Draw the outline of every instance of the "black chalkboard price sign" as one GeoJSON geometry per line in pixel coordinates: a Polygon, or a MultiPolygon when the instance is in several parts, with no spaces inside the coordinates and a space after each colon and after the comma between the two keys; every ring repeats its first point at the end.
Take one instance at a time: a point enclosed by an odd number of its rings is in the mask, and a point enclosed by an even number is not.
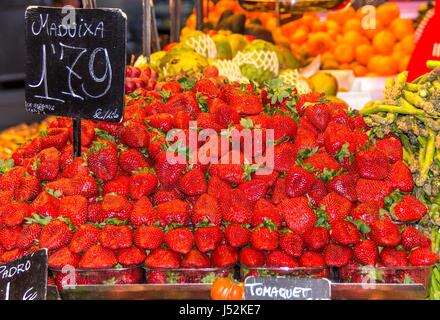
{"type": "Polygon", "coordinates": [[[245,299],[248,300],[329,300],[331,297],[331,285],[330,281],[326,279],[304,278],[267,277],[248,277],[245,281],[245,299]]]}
{"type": "Polygon", "coordinates": [[[0,300],[46,300],[47,294],[47,279],[48,259],[47,250],[43,249],[30,254],[12,262],[0,266],[0,300]]]}
{"type": "Polygon", "coordinates": [[[126,16],[120,9],[68,9],[44,7],[29,7],[26,11],[25,17],[26,39],[26,97],[25,106],[27,111],[41,114],[65,116],[80,119],[88,119],[113,122],[119,122],[122,118],[123,113],[126,52],[126,16]]]}

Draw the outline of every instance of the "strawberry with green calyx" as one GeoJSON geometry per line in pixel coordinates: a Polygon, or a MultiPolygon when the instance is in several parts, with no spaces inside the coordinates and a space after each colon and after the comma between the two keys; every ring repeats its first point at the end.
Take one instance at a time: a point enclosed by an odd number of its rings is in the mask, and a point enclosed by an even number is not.
{"type": "Polygon", "coordinates": [[[330,223],[337,220],[341,220],[348,216],[351,210],[352,205],[350,201],[344,197],[336,193],[330,192],[320,201],[319,206],[320,208],[325,207],[325,210],[329,218],[330,223]]]}
{"type": "Polygon", "coordinates": [[[251,233],[247,226],[244,226],[239,224],[235,224],[231,223],[226,226],[224,230],[224,235],[227,242],[230,246],[235,248],[242,247],[248,244],[250,240],[251,236],[251,233]]]}
{"type": "Polygon", "coordinates": [[[180,111],[184,111],[192,116],[196,116],[200,111],[198,102],[196,98],[196,94],[192,92],[186,92],[182,93],[179,93],[170,97],[170,98],[165,104],[163,108],[163,112],[171,114],[174,114],[180,111]]]}
{"type": "Polygon", "coordinates": [[[41,232],[38,240],[40,248],[46,248],[49,250],[55,250],[69,244],[73,235],[74,227],[70,224],[68,219],[55,219],[57,220],[52,220],[44,226],[41,232]]]}
{"type": "Polygon", "coordinates": [[[346,246],[342,246],[337,244],[331,243],[329,243],[325,248],[323,252],[326,265],[332,267],[342,267],[348,264],[353,255],[353,252],[351,248],[346,246]]]}
{"type": "Polygon", "coordinates": [[[148,147],[149,137],[146,126],[140,121],[136,121],[134,120],[124,122],[119,133],[119,137],[122,143],[130,147],[139,148],[148,147]]]}
{"type": "Polygon", "coordinates": [[[118,225],[106,224],[101,231],[99,237],[99,241],[102,247],[113,250],[119,249],[123,249],[132,246],[133,235],[132,231],[130,227],[126,225],[118,225]]]}
{"type": "Polygon", "coordinates": [[[41,192],[36,199],[32,202],[31,207],[31,211],[43,216],[48,217],[56,218],[59,214],[59,201],[58,196],[59,198],[60,192],[58,191],[52,192],[52,189],[46,189],[46,191],[41,192]]]}
{"type": "Polygon", "coordinates": [[[246,181],[251,181],[252,179],[252,175],[256,172],[261,168],[261,165],[257,164],[247,164],[246,162],[243,166],[243,176],[246,181]]]}
{"type": "Polygon", "coordinates": [[[354,159],[354,154],[350,152],[350,148],[349,150],[350,144],[347,142],[342,145],[342,146],[336,153],[334,156],[335,159],[340,163],[348,164],[352,164],[354,159]]]}
{"type": "Polygon", "coordinates": [[[210,194],[205,193],[200,196],[197,200],[193,207],[191,219],[192,223],[196,225],[206,220],[206,221],[215,225],[220,225],[222,221],[222,215],[220,211],[219,203],[215,197],[210,194]]]}
{"type": "Polygon", "coordinates": [[[286,253],[293,257],[297,258],[301,256],[303,254],[304,248],[304,241],[302,236],[298,233],[285,229],[280,231],[280,236],[279,245],[282,250],[286,253]]]}
{"type": "Polygon", "coordinates": [[[241,265],[251,268],[255,268],[264,266],[266,258],[264,252],[255,249],[250,247],[245,247],[240,250],[239,257],[239,261],[241,265]]]}
{"type": "Polygon", "coordinates": [[[101,230],[93,225],[85,224],[78,227],[73,236],[70,242],[69,248],[71,252],[81,254],[90,247],[98,242],[101,230]]]}
{"type": "MultiPolygon", "coordinates": [[[[304,167],[308,170],[312,171],[320,177],[325,171],[327,173],[322,176],[325,177],[329,175],[328,172],[332,172],[334,177],[340,171],[342,168],[340,164],[332,157],[326,153],[321,152],[311,156],[304,161],[304,167]]],[[[332,180],[330,175],[328,180],[332,180]]]]}
{"type": "Polygon", "coordinates": [[[88,202],[86,197],[80,196],[66,196],[60,199],[59,215],[63,217],[69,218],[73,225],[77,226],[86,223],[87,219],[88,207],[88,202]]]}
{"type": "Polygon", "coordinates": [[[327,183],[332,180],[336,177],[346,172],[347,171],[343,168],[336,170],[335,169],[329,170],[328,168],[324,168],[323,171],[317,176],[325,183],[327,183]]]}
{"type": "Polygon", "coordinates": [[[130,178],[126,176],[118,176],[112,180],[104,182],[102,185],[102,193],[104,194],[115,193],[121,196],[127,196],[129,192],[129,188],[130,178]]]}
{"type": "Polygon", "coordinates": [[[410,252],[408,259],[411,265],[414,266],[431,266],[437,263],[438,261],[438,256],[436,253],[432,252],[430,248],[426,247],[419,247],[421,248],[417,248],[410,252]]]}
{"type": "Polygon", "coordinates": [[[83,269],[106,269],[114,267],[118,261],[116,256],[113,251],[109,250],[110,249],[105,248],[98,244],[96,244],[89,248],[84,254],[81,259],[79,263],[79,267],[83,269]]]}
{"type": "Polygon", "coordinates": [[[97,141],[92,144],[88,151],[87,156],[87,161],[89,168],[94,174],[96,177],[105,181],[112,180],[116,175],[118,167],[118,154],[115,146],[109,141],[97,141]]]}
{"type": "Polygon", "coordinates": [[[208,255],[199,251],[199,250],[195,249],[191,249],[182,259],[182,260],[181,264],[183,268],[206,268],[210,267],[210,260],[208,255]]]}
{"type": "Polygon", "coordinates": [[[43,181],[44,180],[50,181],[55,179],[59,173],[60,165],[60,152],[55,148],[51,147],[43,150],[35,157],[30,166],[29,170],[37,176],[39,180],[43,181]]]}
{"type": "Polygon", "coordinates": [[[279,268],[295,268],[299,267],[299,265],[296,259],[295,259],[291,256],[281,251],[277,250],[270,252],[267,256],[267,265],[268,267],[279,268]]]}
{"type": "Polygon", "coordinates": [[[420,231],[418,230],[414,227],[410,226],[406,226],[402,233],[401,234],[401,243],[406,250],[410,250],[415,248],[418,247],[431,247],[431,240],[420,231]]]}
{"type": "Polygon", "coordinates": [[[374,201],[368,201],[366,202],[360,203],[355,207],[352,209],[351,213],[351,217],[355,220],[359,220],[364,222],[369,225],[373,224],[372,223],[380,218],[379,211],[381,209],[380,204],[374,201]]]}
{"type": "Polygon", "coordinates": [[[133,236],[133,240],[136,246],[143,249],[148,250],[152,250],[156,249],[160,247],[163,241],[164,237],[164,232],[159,226],[155,225],[140,225],[134,232],[133,236]]]}
{"type": "Polygon", "coordinates": [[[307,197],[298,197],[296,198],[292,198],[284,199],[279,206],[279,210],[282,215],[285,222],[288,228],[293,231],[303,234],[310,228],[314,226],[317,220],[317,216],[310,207],[308,201],[307,197]]]}
{"type": "Polygon", "coordinates": [[[360,263],[364,265],[373,266],[375,266],[378,260],[379,252],[378,246],[377,245],[374,241],[366,239],[354,245],[353,252],[355,259],[360,263]]]}
{"type": "Polygon", "coordinates": [[[131,198],[137,200],[144,196],[148,196],[150,194],[157,188],[158,180],[154,169],[145,167],[140,170],[131,172],[134,174],[130,177],[129,188],[129,193],[131,198]]]}
{"type": "Polygon", "coordinates": [[[182,225],[188,225],[190,218],[190,209],[188,203],[178,199],[173,200],[161,203],[157,205],[157,213],[159,221],[162,226],[166,226],[170,224],[175,223],[182,225]]]}
{"type": "Polygon", "coordinates": [[[264,223],[265,219],[268,219],[279,227],[281,226],[282,222],[282,218],[280,214],[273,204],[269,200],[262,198],[257,201],[253,209],[252,220],[252,227],[256,227],[261,224],[264,223]]]}
{"type": "Polygon", "coordinates": [[[102,203],[101,201],[102,213],[103,219],[116,218],[121,220],[125,220],[129,218],[133,208],[133,206],[130,201],[128,201],[125,197],[115,194],[106,194],[103,198],[102,203]]]}
{"type": "Polygon", "coordinates": [[[336,155],[338,151],[342,148],[344,144],[348,142],[349,146],[348,149],[350,154],[351,153],[355,152],[355,145],[352,138],[352,132],[349,126],[347,125],[335,122],[330,122],[324,132],[323,138],[324,142],[324,147],[328,154],[332,156],[336,155]]]}
{"type": "Polygon", "coordinates": [[[405,195],[399,202],[392,205],[390,209],[391,213],[396,220],[404,222],[413,221],[417,221],[424,217],[427,212],[428,212],[428,208],[420,201],[412,195],[405,195]]]}
{"type": "Polygon", "coordinates": [[[387,247],[388,248],[383,248],[380,253],[380,260],[383,264],[384,266],[389,267],[404,267],[408,266],[408,263],[407,254],[404,249],[399,248],[395,248],[387,247]]]}
{"type": "Polygon", "coordinates": [[[310,203],[315,206],[318,206],[320,201],[328,194],[328,191],[323,180],[319,179],[315,179],[315,181],[310,190],[306,195],[309,199],[310,203]]]}
{"type": "Polygon", "coordinates": [[[204,194],[207,190],[207,184],[204,173],[200,169],[192,168],[181,176],[178,182],[180,190],[185,194],[189,196],[192,196],[204,194]]]}
{"type": "Polygon", "coordinates": [[[358,198],[356,192],[356,179],[350,173],[346,172],[332,178],[329,182],[326,183],[326,186],[329,191],[334,192],[346,198],[351,202],[356,202],[358,198]]]}
{"type": "Polygon", "coordinates": [[[290,168],[286,173],[286,194],[290,197],[298,197],[304,195],[310,191],[312,187],[315,182],[315,176],[303,168],[295,165],[290,168]]]}
{"type": "Polygon", "coordinates": [[[212,252],[211,257],[211,263],[214,267],[218,267],[221,268],[231,266],[235,264],[238,260],[238,253],[236,248],[233,248],[225,244],[221,244],[223,245],[220,245],[212,252]]]}
{"type": "MultiPolygon", "coordinates": [[[[169,131],[173,128],[174,119],[173,115],[172,115],[168,113],[157,113],[146,117],[144,121],[147,126],[151,127],[165,133],[169,131]]],[[[144,146],[147,147],[149,146],[144,146]]]]}
{"type": "Polygon", "coordinates": [[[369,234],[370,238],[378,244],[378,245],[386,247],[395,247],[400,243],[401,237],[399,229],[393,222],[386,218],[382,220],[378,220],[374,222],[370,225],[371,231],[369,234]]]}
{"type": "Polygon", "coordinates": [[[142,263],[146,259],[146,255],[143,250],[141,250],[138,248],[133,246],[124,249],[120,249],[117,254],[118,263],[121,264],[126,267],[132,266],[136,266],[142,263]]]}
{"type": "Polygon", "coordinates": [[[354,225],[362,235],[366,235],[366,234],[370,233],[371,229],[368,223],[364,222],[365,221],[353,219],[353,217],[351,216],[347,216],[345,220],[354,225]]]}
{"type": "MultiPolygon", "coordinates": [[[[38,223],[34,223],[30,222],[31,223],[26,223],[21,230],[21,231],[17,239],[16,246],[21,250],[26,250],[33,246],[37,244],[42,229],[42,225],[38,223]]],[[[43,217],[40,218],[44,219],[43,217]]]]}
{"type": "Polygon", "coordinates": [[[196,224],[196,229],[194,232],[194,242],[199,251],[204,252],[209,252],[215,250],[219,246],[223,239],[223,233],[220,227],[208,222],[208,220],[204,220],[204,222],[196,224]]]}
{"type": "Polygon", "coordinates": [[[361,238],[361,234],[353,223],[343,220],[336,220],[331,223],[331,227],[330,232],[331,238],[334,242],[339,244],[348,246],[349,245],[353,245],[359,242],[361,238]]]}
{"type": "Polygon", "coordinates": [[[258,250],[274,250],[278,247],[279,241],[279,235],[277,229],[277,225],[266,218],[263,223],[255,228],[252,232],[250,240],[252,247],[258,250]]]}
{"type": "Polygon", "coordinates": [[[177,253],[183,254],[187,254],[192,248],[194,244],[194,238],[192,232],[187,228],[177,224],[168,224],[165,230],[165,234],[164,241],[168,248],[172,250],[177,253]]]}
{"type": "Polygon", "coordinates": [[[49,253],[48,263],[50,268],[55,268],[53,269],[61,270],[64,266],[68,265],[72,267],[77,268],[79,264],[80,258],[81,258],[79,254],[74,253],[70,251],[68,247],[62,247],[56,251],[50,254],[49,253]]]}
{"type": "Polygon", "coordinates": [[[322,254],[317,252],[311,251],[305,251],[301,256],[299,259],[299,265],[302,267],[311,268],[326,267],[325,260],[322,254]]]}
{"type": "Polygon", "coordinates": [[[156,210],[151,203],[149,199],[145,196],[143,196],[133,205],[133,209],[130,215],[129,220],[131,225],[136,228],[142,225],[151,225],[157,222],[157,215],[156,210]]]}
{"type": "Polygon", "coordinates": [[[22,230],[21,226],[16,226],[18,227],[9,228],[7,227],[0,230],[0,244],[4,249],[9,250],[15,249],[17,246],[17,242],[19,237],[22,230]]]}
{"type": "Polygon", "coordinates": [[[63,148],[65,146],[67,141],[69,137],[69,129],[59,127],[61,128],[49,128],[45,134],[41,138],[41,148],[43,149],[53,147],[59,150],[63,148]]]}
{"type": "Polygon", "coordinates": [[[394,189],[397,189],[403,192],[411,192],[414,187],[414,183],[412,175],[409,169],[403,161],[396,161],[391,167],[390,172],[386,180],[389,185],[394,189]]]}
{"type": "Polygon", "coordinates": [[[140,151],[134,148],[129,148],[121,153],[119,157],[119,165],[125,172],[130,173],[139,170],[143,168],[148,167],[148,164],[145,157],[144,156],[140,151]]]}
{"type": "Polygon", "coordinates": [[[180,255],[176,253],[171,250],[162,248],[158,248],[150,252],[145,261],[145,266],[153,269],[157,268],[164,269],[176,269],[180,267],[181,261],[180,255]]]}
{"type": "Polygon", "coordinates": [[[318,226],[314,226],[309,229],[303,236],[305,246],[310,250],[316,251],[320,251],[321,250],[328,244],[330,240],[330,236],[329,232],[326,227],[318,226]]]}

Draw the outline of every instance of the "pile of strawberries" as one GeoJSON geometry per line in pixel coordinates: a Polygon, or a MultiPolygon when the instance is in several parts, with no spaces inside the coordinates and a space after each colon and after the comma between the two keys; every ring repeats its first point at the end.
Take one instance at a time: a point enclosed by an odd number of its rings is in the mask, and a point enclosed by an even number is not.
{"type": "MultiPolygon", "coordinates": [[[[397,267],[432,265],[437,261],[437,255],[430,250],[430,240],[414,226],[405,224],[417,222],[428,212],[426,206],[410,194],[413,188],[412,174],[402,160],[402,147],[398,138],[391,135],[381,139],[367,136],[368,128],[361,117],[348,109],[345,104],[327,101],[321,94],[312,93],[301,96],[275,79],[259,90],[250,84],[229,83],[217,77],[211,68],[206,76],[197,81],[187,78],[158,84],[155,90],[138,89],[127,96],[124,119],[121,123],[82,121],[82,157],[73,159],[71,119],[60,118],[50,123],[48,130],[19,148],[13,155],[14,165],[4,161],[0,181],[0,262],[5,263],[41,248],[49,249],[49,266],[57,270],[67,265],[82,269],[99,269],[143,265],[157,272],[149,272],[147,282],[162,283],[167,281],[164,269],[217,267],[228,268],[239,263],[247,268],[380,266],[397,267]],[[242,164],[185,164],[166,160],[171,145],[165,135],[173,128],[187,133],[190,120],[196,120],[199,128],[210,128],[225,133],[198,143],[199,148],[208,143],[230,141],[233,130],[253,129],[274,130],[274,141],[264,141],[265,152],[273,148],[274,164],[267,174],[240,150],[222,152],[221,148],[210,150],[210,159],[240,157],[242,164]]],[[[188,158],[194,150],[183,148],[174,151],[178,157],[188,158]]]]}
{"type": "Polygon", "coordinates": [[[142,69],[135,67],[131,66],[127,66],[126,71],[125,90],[126,94],[131,94],[136,90],[140,88],[149,90],[153,90],[157,83],[158,78],[158,74],[156,70],[152,70],[148,66],[142,69]]]}

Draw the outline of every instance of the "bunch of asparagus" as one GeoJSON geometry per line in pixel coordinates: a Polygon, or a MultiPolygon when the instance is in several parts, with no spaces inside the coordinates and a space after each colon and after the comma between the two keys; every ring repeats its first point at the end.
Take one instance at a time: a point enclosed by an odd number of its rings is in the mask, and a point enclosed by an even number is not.
{"type": "Polygon", "coordinates": [[[436,68],[412,82],[407,82],[407,72],[400,73],[395,79],[387,80],[383,101],[369,102],[361,111],[367,124],[371,127],[371,135],[381,137],[393,133],[399,136],[404,148],[404,160],[412,171],[416,187],[414,193],[429,206],[431,222],[440,227],[440,62],[433,62],[429,64],[436,68]]]}

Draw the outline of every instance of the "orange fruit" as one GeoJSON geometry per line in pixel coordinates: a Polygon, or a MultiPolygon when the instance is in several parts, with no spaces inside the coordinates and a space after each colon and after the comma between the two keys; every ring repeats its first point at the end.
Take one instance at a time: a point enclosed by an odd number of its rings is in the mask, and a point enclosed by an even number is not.
{"type": "Polygon", "coordinates": [[[368,43],[368,41],[362,34],[357,31],[349,31],[345,33],[343,37],[343,42],[347,43],[354,47],[360,46],[361,44],[368,43]]]}
{"type": "Polygon", "coordinates": [[[339,69],[344,70],[351,70],[353,68],[351,64],[349,63],[342,63],[344,64],[340,64],[339,69]]]}
{"type": "Polygon", "coordinates": [[[311,30],[312,32],[327,31],[327,27],[325,23],[320,21],[315,21],[312,23],[311,30]]]}
{"type": "Polygon", "coordinates": [[[307,41],[308,35],[308,33],[303,29],[298,29],[289,37],[290,41],[296,44],[301,44],[307,41]]]}
{"type": "Polygon", "coordinates": [[[375,53],[374,49],[368,44],[363,44],[357,47],[356,46],[355,53],[357,62],[364,65],[367,65],[370,59],[375,53]]]}
{"type": "Polygon", "coordinates": [[[399,60],[398,65],[398,70],[399,72],[403,72],[403,71],[407,70],[408,65],[411,57],[411,55],[407,55],[405,56],[399,60]]]}
{"type": "Polygon", "coordinates": [[[327,20],[331,20],[335,21],[341,25],[342,25],[348,20],[351,18],[354,18],[356,14],[354,9],[350,6],[345,9],[328,13],[327,18],[327,20]]]}
{"type": "Polygon", "coordinates": [[[361,23],[358,19],[354,18],[351,18],[345,22],[343,26],[343,30],[344,32],[353,31],[357,31],[360,33],[364,32],[363,31],[361,24],[361,23]]]}
{"type": "Polygon", "coordinates": [[[387,26],[391,24],[393,20],[399,18],[400,14],[400,10],[396,3],[391,2],[387,2],[377,7],[376,11],[376,15],[377,19],[381,21],[385,26],[387,26]]]}
{"type": "Polygon", "coordinates": [[[313,33],[309,35],[309,39],[306,43],[310,53],[312,56],[316,56],[325,52],[331,49],[331,40],[325,32],[316,32],[318,33],[313,33]]]}
{"type": "Polygon", "coordinates": [[[372,29],[368,29],[370,28],[363,29],[364,34],[370,39],[373,39],[376,35],[378,33],[384,29],[383,23],[376,19],[375,21],[375,25],[371,25],[371,27],[375,27],[372,29]]]}
{"type": "Polygon", "coordinates": [[[343,63],[349,63],[353,61],[355,57],[355,53],[353,47],[350,45],[346,43],[341,43],[336,45],[334,53],[335,55],[336,60],[342,64],[343,63]]]}
{"type": "Polygon", "coordinates": [[[335,21],[331,20],[327,20],[323,23],[325,23],[328,31],[333,31],[337,33],[339,33],[341,30],[341,26],[335,21]]]}
{"type": "Polygon", "coordinates": [[[355,65],[353,68],[353,70],[356,76],[359,77],[364,77],[368,72],[368,68],[362,65],[355,65]]]}
{"type": "Polygon", "coordinates": [[[402,51],[409,54],[412,53],[415,47],[414,35],[412,34],[413,35],[408,35],[403,38],[399,43],[401,47],[402,51]]]}
{"type": "Polygon", "coordinates": [[[277,27],[277,21],[275,17],[272,17],[268,19],[265,26],[268,30],[272,30],[271,31],[276,29],[277,27]]]}
{"type": "Polygon", "coordinates": [[[392,32],[391,32],[387,30],[383,30],[376,34],[376,35],[373,39],[373,46],[376,51],[381,54],[385,54],[386,55],[391,53],[393,49],[394,44],[396,43],[396,39],[392,32]]]}
{"type": "Polygon", "coordinates": [[[319,17],[314,13],[305,13],[302,18],[302,20],[303,24],[311,28],[315,22],[319,21],[319,17]]]}
{"type": "Polygon", "coordinates": [[[411,20],[407,19],[398,18],[393,21],[390,26],[390,30],[392,31],[396,38],[400,40],[404,38],[406,36],[414,33],[414,26],[411,20]]]}
{"type": "Polygon", "coordinates": [[[398,63],[391,56],[379,55],[374,55],[370,60],[368,64],[368,67],[369,71],[377,74],[381,76],[388,76],[396,74],[398,71],[398,63]]]}
{"type": "Polygon", "coordinates": [[[381,56],[379,55],[375,55],[373,56],[372,56],[368,62],[368,63],[367,67],[369,71],[374,73],[378,73],[378,69],[379,71],[381,68],[381,56]]]}

